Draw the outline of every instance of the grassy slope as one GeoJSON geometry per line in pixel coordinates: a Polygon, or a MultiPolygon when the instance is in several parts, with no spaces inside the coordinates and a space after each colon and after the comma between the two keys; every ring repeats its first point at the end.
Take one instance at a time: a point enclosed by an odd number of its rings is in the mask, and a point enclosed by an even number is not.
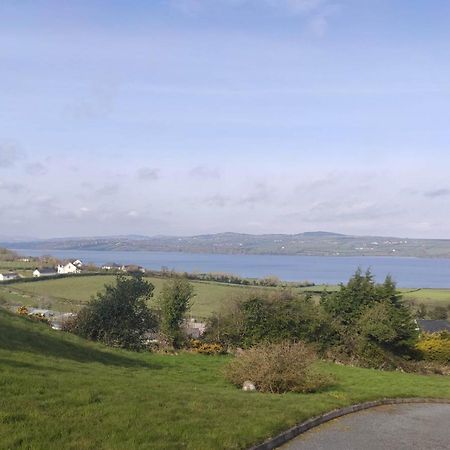
{"type": "Polygon", "coordinates": [[[169,356],[111,350],[67,334],[55,332],[45,326],[0,310],[0,448],[69,449],[200,449],[245,448],[312,416],[347,404],[384,397],[407,396],[450,397],[450,377],[429,377],[321,364],[322,370],[332,372],[336,377],[336,384],[324,392],[313,394],[292,394],[278,395],[245,393],[225,383],[220,371],[229,358],[186,354],[169,356]]]}

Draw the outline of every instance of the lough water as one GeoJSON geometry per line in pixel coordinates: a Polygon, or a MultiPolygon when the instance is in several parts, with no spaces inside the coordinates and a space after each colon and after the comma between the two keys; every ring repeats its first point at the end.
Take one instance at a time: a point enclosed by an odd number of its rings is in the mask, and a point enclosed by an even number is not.
{"type": "Polygon", "coordinates": [[[285,281],[302,281],[306,280],[319,284],[335,284],[346,281],[359,266],[364,270],[370,268],[378,281],[382,281],[387,274],[391,274],[400,287],[419,288],[450,288],[450,259],[411,258],[393,257],[337,257],[315,256],[257,255],[197,254],[170,252],[128,251],[57,250],[42,250],[22,249],[17,251],[23,255],[32,256],[52,255],[62,259],[80,259],[85,263],[91,262],[100,265],[114,262],[118,264],[137,264],[149,269],[158,270],[163,266],[177,271],[198,272],[223,272],[235,274],[244,277],[263,277],[269,275],[274,275],[285,281]]]}

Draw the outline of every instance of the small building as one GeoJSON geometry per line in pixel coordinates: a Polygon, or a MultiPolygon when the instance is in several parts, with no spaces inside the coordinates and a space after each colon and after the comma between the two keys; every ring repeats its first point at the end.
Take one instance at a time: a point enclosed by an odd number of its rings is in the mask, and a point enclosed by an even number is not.
{"type": "Polygon", "coordinates": [[[119,264],[113,263],[108,263],[100,267],[104,270],[121,270],[122,265],[121,267],[119,264]]]}
{"type": "Polygon", "coordinates": [[[80,268],[75,265],[74,263],[70,262],[64,265],[58,265],[57,268],[57,273],[60,274],[70,274],[79,273],[81,272],[80,268]]]}
{"type": "Polygon", "coordinates": [[[206,329],[206,323],[197,321],[193,318],[184,321],[183,326],[186,335],[192,338],[197,339],[201,337],[204,333],[206,329]]]}
{"type": "Polygon", "coordinates": [[[139,273],[137,272],[145,273],[145,268],[141,267],[143,266],[133,265],[133,264],[131,265],[125,265],[121,266],[120,270],[124,272],[131,273],[139,273]]]}
{"type": "Polygon", "coordinates": [[[54,276],[58,274],[58,273],[54,268],[50,267],[46,267],[42,268],[36,268],[33,272],[33,277],[39,277],[54,276]]]}
{"type": "Polygon", "coordinates": [[[421,332],[430,333],[434,333],[444,331],[450,332],[450,324],[448,321],[444,320],[434,320],[418,319],[417,322],[419,328],[421,332]]]}
{"type": "Polygon", "coordinates": [[[5,281],[12,280],[20,278],[20,275],[14,272],[6,272],[4,273],[0,273],[0,281],[5,281]]]}
{"type": "Polygon", "coordinates": [[[83,262],[80,260],[78,259],[72,262],[72,264],[78,268],[81,269],[83,265],[83,262]]]}

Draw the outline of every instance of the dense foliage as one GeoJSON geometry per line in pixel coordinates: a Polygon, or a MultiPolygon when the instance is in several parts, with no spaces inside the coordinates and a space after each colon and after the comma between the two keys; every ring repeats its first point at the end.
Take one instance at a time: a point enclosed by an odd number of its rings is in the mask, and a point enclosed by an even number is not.
{"type": "Polygon", "coordinates": [[[294,294],[288,290],[270,292],[255,290],[243,299],[230,304],[227,309],[220,313],[213,315],[209,320],[207,328],[206,339],[219,342],[228,345],[247,348],[262,342],[280,342],[284,340],[301,340],[323,344],[333,341],[335,332],[332,325],[331,317],[308,296],[294,294]]]}
{"type": "Polygon", "coordinates": [[[213,316],[209,321],[206,335],[206,339],[230,346],[248,348],[262,342],[301,341],[313,343],[321,354],[343,362],[350,362],[370,367],[393,368],[397,366],[397,357],[410,358],[414,356],[417,337],[416,325],[409,309],[404,305],[393,281],[389,276],[382,284],[376,284],[370,272],[363,274],[359,269],[346,285],[341,285],[338,291],[324,294],[318,304],[306,295],[297,295],[288,290],[282,290],[271,293],[256,290],[243,299],[237,301],[226,310],[213,316]]]}
{"type": "Polygon", "coordinates": [[[67,324],[69,329],[80,336],[93,340],[102,342],[108,345],[130,349],[140,349],[144,343],[146,333],[155,328],[157,321],[147,305],[147,301],[152,295],[154,288],[152,284],[145,281],[138,275],[130,277],[119,275],[116,279],[115,285],[105,285],[105,292],[97,294],[78,314],[72,323],[67,324]]]}
{"type": "Polygon", "coordinates": [[[160,299],[161,317],[161,322],[160,326],[162,334],[168,343],[175,348],[181,347],[186,339],[182,329],[182,324],[191,305],[191,300],[194,295],[194,289],[187,279],[180,277],[176,277],[166,282],[163,286],[160,299]]]}
{"type": "Polygon", "coordinates": [[[450,363],[450,333],[445,331],[441,332],[433,333],[426,333],[422,334],[418,343],[417,344],[417,348],[420,352],[423,359],[430,361],[434,361],[442,363],[450,363]]]}
{"type": "Polygon", "coordinates": [[[384,367],[386,362],[390,362],[387,367],[394,365],[390,355],[397,355],[411,357],[413,354],[418,335],[411,311],[404,305],[392,279],[388,276],[382,284],[376,284],[370,271],[363,274],[359,269],[346,285],[341,285],[339,291],[322,297],[321,304],[326,311],[333,316],[339,336],[339,350],[344,357],[356,358],[361,365],[369,366],[384,367]]]}

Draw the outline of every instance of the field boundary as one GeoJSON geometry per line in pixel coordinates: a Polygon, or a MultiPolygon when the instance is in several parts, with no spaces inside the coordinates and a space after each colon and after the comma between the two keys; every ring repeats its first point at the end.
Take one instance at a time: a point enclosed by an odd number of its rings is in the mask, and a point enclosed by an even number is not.
{"type": "Polygon", "coordinates": [[[313,428],[337,418],[360,411],[384,405],[423,403],[450,404],[450,399],[434,398],[389,398],[356,404],[346,407],[334,410],[312,418],[294,426],[274,437],[268,439],[262,443],[251,447],[247,450],[272,450],[284,444],[305,432],[313,428]]]}

